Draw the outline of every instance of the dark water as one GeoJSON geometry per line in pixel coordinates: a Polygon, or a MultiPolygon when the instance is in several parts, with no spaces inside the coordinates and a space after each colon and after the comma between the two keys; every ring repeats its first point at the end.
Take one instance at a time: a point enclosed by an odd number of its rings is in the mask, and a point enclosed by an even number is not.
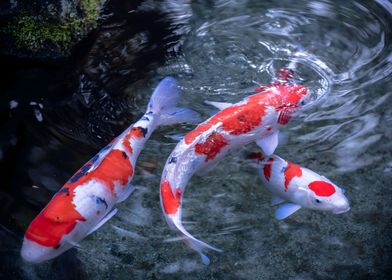
{"type": "Polygon", "coordinates": [[[59,62],[25,61],[3,58],[5,68],[9,70],[4,77],[0,106],[0,161],[2,175],[0,225],[0,276],[27,279],[107,279],[350,279],[391,279],[391,195],[392,169],[391,149],[392,37],[392,3],[385,1],[273,1],[234,1],[148,2],[140,5],[110,1],[103,15],[101,27],[76,49],[71,59],[59,62]],[[281,222],[274,220],[269,193],[263,189],[255,172],[247,166],[239,153],[228,156],[214,171],[203,177],[194,177],[188,185],[184,203],[185,227],[198,237],[224,250],[222,254],[210,252],[212,263],[207,267],[201,264],[197,255],[181,243],[163,242],[173,236],[161,214],[158,189],[160,174],[167,156],[176,144],[175,137],[183,134],[193,126],[179,126],[159,129],[152,136],[140,158],[134,182],[139,188],[127,201],[119,205],[119,213],[108,223],[81,243],[82,247],[70,251],[53,261],[37,266],[24,264],[18,255],[24,230],[55,192],[78,168],[104,145],[141,115],[153,88],[162,77],[173,74],[184,88],[183,103],[208,117],[213,109],[203,104],[203,100],[236,101],[249,94],[254,87],[270,81],[276,68],[289,64],[295,65],[297,78],[311,89],[315,102],[284,129],[284,136],[276,153],[284,158],[319,172],[346,189],[351,205],[351,212],[338,215],[303,210],[281,222]]]}

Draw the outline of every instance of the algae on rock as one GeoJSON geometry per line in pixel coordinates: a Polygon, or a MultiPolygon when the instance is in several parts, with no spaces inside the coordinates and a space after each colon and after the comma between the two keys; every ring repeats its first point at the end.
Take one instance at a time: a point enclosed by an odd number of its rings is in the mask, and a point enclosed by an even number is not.
{"type": "Polygon", "coordinates": [[[27,1],[22,3],[11,1],[9,6],[8,13],[0,16],[8,22],[0,27],[0,39],[3,43],[0,46],[0,53],[20,56],[35,57],[45,57],[56,58],[68,56],[72,47],[87,35],[92,29],[96,28],[100,12],[105,0],[60,0],[62,1],[48,0],[46,1],[38,0],[33,2],[27,1]]]}

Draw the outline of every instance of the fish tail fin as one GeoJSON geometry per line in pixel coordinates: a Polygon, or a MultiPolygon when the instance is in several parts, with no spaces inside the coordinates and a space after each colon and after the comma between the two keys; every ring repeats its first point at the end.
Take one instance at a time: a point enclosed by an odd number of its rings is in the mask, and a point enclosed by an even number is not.
{"type": "Polygon", "coordinates": [[[219,252],[223,252],[222,250],[214,247],[202,241],[197,239],[188,232],[183,226],[181,222],[179,213],[178,213],[173,216],[168,216],[167,219],[170,226],[173,229],[180,235],[184,238],[180,239],[185,242],[189,247],[198,252],[201,258],[202,263],[209,266],[210,262],[208,256],[203,253],[203,250],[208,249],[213,250],[219,252]]]}
{"type": "Polygon", "coordinates": [[[160,82],[154,91],[151,97],[147,108],[147,112],[151,112],[159,116],[158,125],[169,125],[182,122],[193,123],[198,122],[200,118],[199,114],[192,110],[185,108],[176,107],[180,97],[181,91],[176,80],[171,77],[166,77],[160,82]]]}

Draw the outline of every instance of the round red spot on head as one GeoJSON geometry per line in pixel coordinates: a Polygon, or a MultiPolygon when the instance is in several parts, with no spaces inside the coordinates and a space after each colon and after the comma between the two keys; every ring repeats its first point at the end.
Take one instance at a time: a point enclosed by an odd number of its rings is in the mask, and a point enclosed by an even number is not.
{"type": "Polygon", "coordinates": [[[336,191],[333,185],[324,181],[315,181],[311,183],[310,183],[308,187],[317,195],[320,196],[330,196],[334,193],[336,192],[336,191]]]}

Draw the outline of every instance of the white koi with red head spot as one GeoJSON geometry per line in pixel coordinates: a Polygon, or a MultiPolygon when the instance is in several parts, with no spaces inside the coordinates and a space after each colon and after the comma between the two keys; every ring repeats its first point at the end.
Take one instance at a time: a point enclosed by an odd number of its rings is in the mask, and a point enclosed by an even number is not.
{"type": "Polygon", "coordinates": [[[133,124],[104,148],[73,175],[65,185],[58,191],[41,212],[32,222],[26,231],[21,252],[23,259],[33,263],[37,263],[54,258],[76,245],[85,237],[100,227],[116,213],[117,209],[112,209],[116,204],[126,199],[134,189],[131,184],[137,159],[147,140],[155,129],[160,125],[167,125],[182,122],[193,122],[199,117],[196,113],[187,109],[175,107],[178,101],[180,93],[177,83],[173,78],[167,77],[156,88],[147,107],[147,111],[141,119],[133,124]]]}
{"type": "Polygon", "coordinates": [[[185,135],[184,139],[180,141],[172,152],[167,161],[162,174],[160,195],[162,208],[167,222],[171,228],[177,232],[190,247],[200,253],[203,263],[209,263],[208,259],[201,251],[206,248],[219,250],[193,237],[183,226],[181,220],[181,209],[182,197],[187,183],[194,173],[201,174],[212,169],[226,154],[252,142],[257,142],[266,154],[272,154],[278,143],[278,130],[281,126],[286,125],[292,114],[302,106],[308,97],[307,87],[285,80],[262,88],[258,88],[256,93],[235,104],[214,102],[208,103],[222,110],[199,125],[192,131],[185,135]]]}
{"type": "Polygon", "coordinates": [[[345,213],[350,210],[349,202],[345,195],[343,190],[326,178],[308,169],[287,161],[276,155],[265,156],[260,152],[255,153],[251,153],[248,157],[252,159],[252,166],[256,167],[262,179],[263,183],[272,193],[272,205],[282,204],[276,211],[275,215],[277,219],[283,219],[289,216],[301,208],[330,212],[337,214],[345,213]]]}

